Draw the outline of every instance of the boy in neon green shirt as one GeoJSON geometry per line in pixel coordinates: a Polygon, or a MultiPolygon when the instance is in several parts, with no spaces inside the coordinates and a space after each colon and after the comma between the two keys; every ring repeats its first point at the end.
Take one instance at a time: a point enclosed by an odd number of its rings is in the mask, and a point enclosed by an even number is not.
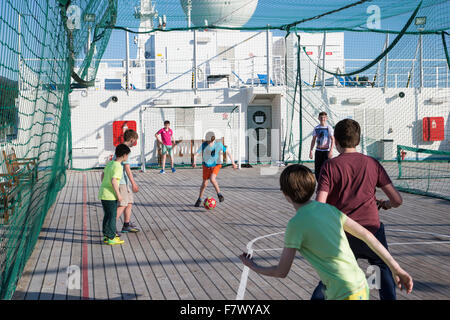
{"type": "Polygon", "coordinates": [[[115,160],[109,162],[105,168],[101,178],[102,183],[97,197],[101,200],[104,211],[103,228],[104,242],[109,245],[123,244],[125,242],[116,235],[116,224],[117,202],[123,200],[119,190],[119,183],[123,175],[123,168],[121,163],[128,160],[128,155],[130,152],[130,148],[123,144],[117,146],[115,153],[115,160]]]}
{"type": "Polygon", "coordinates": [[[330,205],[317,202],[310,199],[315,190],[316,182],[313,174],[308,168],[302,165],[290,165],[280,175],[280,183],[281,189],[286,198],[296,209],[297,213],[288,223],[285,234],[285,245],[278,266],[268,267],[259,266],[245,253],[239,257],[246,266],[256,272],[264,275],[285,278],[290,269],[297,250],[303,255],[308,262],[314,267],[326,288],[325,294],[327,299],[340,300],[369,300],[368,286],[365,275],[358,265],[355,257],[350,248],[345,232],[349,233],[365,242],[389,267],[399,288],[404,287],[408,294],[412,291],[413,283],[412,278],[403,270],[379,241],[367,230],[334,207],[330,205]]]}

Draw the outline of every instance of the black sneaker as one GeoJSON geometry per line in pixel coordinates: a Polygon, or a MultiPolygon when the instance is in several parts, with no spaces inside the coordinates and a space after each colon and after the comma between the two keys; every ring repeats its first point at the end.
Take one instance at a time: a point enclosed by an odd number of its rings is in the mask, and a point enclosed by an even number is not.
{"type": "Polygon", "coordinates": [[[219,202],[223,202],[224,200],[224,198],[222,194],[218,194],[219,202]]]}
{"type": "Polygon", "coordinates": [[[137,224],[136,226],[134,223],[130,221],[129,224],[130,227],[133,228],[137,228],[137,224]]]}
{"type": "Polygon", "coordinates": [[[124,226],[123,225],[122,232],[123,233],[129,233],[127,232],[135,233],[139,232],[139,229],[135,228],[137,227],[133,227],[130,225],[126,227],[124,226]]]}
{"type": "Polygon", "coordinates": [[[195,204],[195,207],[200,207],[200,206],[202,202],[202,200],[200,199],[198,199],[195,204]]]}

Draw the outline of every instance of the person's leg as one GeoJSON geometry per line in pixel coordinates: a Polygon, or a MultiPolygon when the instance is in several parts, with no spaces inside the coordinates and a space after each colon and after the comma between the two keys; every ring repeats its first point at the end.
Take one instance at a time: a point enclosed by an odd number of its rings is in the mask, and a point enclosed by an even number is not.
{"type": "Polygon", "coordinates": [[[326,151],[320,151],[316,150],[315,157],[315,171],[316,181],[318,181],[320,176],[320,171],[323,164],[328,158],[328,152],[326,151]]]}
{"type": "MultiPolygon", "coordinates": [[[[395,283],[390,270],[388,266],[361,240],[350,235],[347,235],[349,242],[351,248],[356,258],[367,259],[369,264],[376,266],[380,269],[380,284],[379,295],[381,300],[396,300],[395,283]]],[[[381,222],[379,230],[374,235],[387,250],[388,248],[387,243],[384,232],[384,226],[381,222]]]]}
{"type": "Polygon", "coordinates": [[[103,234],[110,239],[111,239],[115,238],[116,234],[116,221],[117,205],[117,201],[113,200],[102,200],[102,205],[104,210],[103,229],[103,234]]]}
{"type": "Polygon", "coordinates": [[[208,180],[203,180],[202,184],[200,188],[199,199],[202,199],[206,188],[208,184],[208,180]]]}
{"type": "MultiPolygon", "coordinates": [[[[372,250],[373,255],[374,256],[368,259],[369,264],[376,266],[380,269],[380,285],[379,294],[380,300],[396,300],[396,286],[391,271],[381,258],[379,258],[372,250]]],[[[388,251],[388,247],[384,231],[384,226],[381,222],[379,230],[376,232],[375,236],[388,251]]]]}
{"type": "Polygon", "coordinates": [[[125,207],[124,222],[125,223],[129,223],[131,218],[132,208],[132,203],[129,203],[127,207],[125,207]]]}
{"type": "Polygon", "coordinates": [[[169,154],[171,163],[171,168],[174,169],[174,162],[173,151],[173,147],[171,147],[170,150],[169,154]]]}
{"type": "Polygon", "coordinates": [[[121,184],[120,186],[119,184],[119,191],[123,199],[120,203],[118,203],[116,220],[118,221],[125,210],[128,204],[127,197],[127,189],[126,185],[121,184]]]}
{"type": "Polygon", "coordinates": [[[314,162],[314,172],[316,179],[317,182],[319,178],[320,169],[322,164],[320,159],[321,153],[321,152],[317,150],[315,151],[314,162]]]}
{"type": "Polygon", "coordinates": [[[162,160],[162,170],[165,171],[165,166],[167,153],[163,153],[162,160]]]}
{"type": "Polygon", "coordinates": [[[220,190],[216,177],[217,177],[216,174],[211,174],[210,180],[215,189],[217,194],[220,194],[220,190]]]}
{"type": "Polygon", "coordinates": [[[325,300],[325,287],[322,282],[321,280],[318,285],[315,289],[312,295],[310,300],[325,300]]]}

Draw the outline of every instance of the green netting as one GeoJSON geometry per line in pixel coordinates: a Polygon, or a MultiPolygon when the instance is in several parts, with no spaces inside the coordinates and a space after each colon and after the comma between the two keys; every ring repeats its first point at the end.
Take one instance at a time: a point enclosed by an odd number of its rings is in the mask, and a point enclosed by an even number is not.
{"type": "MultiPolygon", "coordinates": [[[[86,43],[87,31],[87,24],[81,23],[78,29],[69,30],[67,26],[69,1],[27,1],[5,0],[0,2],[0,89],[0,175],[0,299],[9,299],[14,292],[17,282],[38,238],[41,227],[47,212],[56,198],[58,191],[65,185],[65,173],[70,157],[68,146],[70,139],[70,110],[68,102],[71,82],[72,60],[77,58],[85,60],[80,68],[76,70],[81,82],[87,82],[95,79],[95,70],[108,41],[109,30],[94,27],[93,35],[96,37],[90,51],[84,57],[82,43],[86,43]],[[11,156],[15,155],[19,159],[15,162],[11,156]]],[[[84,10],[91,10],[98,17],[91,23],[114,21],[116,1],[71,1],[84,10]]]]}
{"type": "Polygon", "coordinates": [[[276,2],[267,0],[208,0],[191,0],[142,1],[138,0],[41,0],[31,1],[3,0],[0,5],[0,145],[5,154],[25,158],[12,174],[8,172],[9,161],[1,153],[0,256],[0,298],[10,298],[27,260],[34,246],[46,214],[65,182],[65,172],[72,157],[69,94],[73,88],[93,86],[101,60],[108,47],[113,32],[153,33],[195,29],[202,31],[216,29],[271,31],[284,39],[281,83],[286,107],[281,113],[284,120],[281,134],[282,160],[288,162],[308,161],[312,129],[318,123],[317,116],[320,111],[327,111],[331,126],[343,118],[353,118],[362,125],[362,138],[358,150],[382,161],[397,186],[402,190],[448,198],[448,142],[434,146],[435,151],[425,151],[419,147],[430,143],[422,140],[422,118],[432,116],[441,116],[447,119],[450,112],[448,103],[449,71],[448,37],[450,1],[430,0],[417,1],[367,0],[281,0],[276,2]],[[326,37],[337,32],[343,32],[346,42],[341,63],[326,56],[326,37]],[[313,55],[304,40],[307,33],[323,35],[323,43],[313,55]],[[397,141],[409,140],[406,146],[400,146],[409,155],[403,160],[396,155],[397,141]],[[426,17],[426,25],[416,25],[418,17],[426,17]],[[191,14],[187,8],[190,3],[192,7],[191,14]]]}
{"type": "Polygon", "coordinates": [[[414,193],[428,195],[433,195],[445,199],[450,200],[450,185],[448,181],[450,178],[450,152],[425,149],[398,145],[397,152],[398,173],[396,179],[397,187],[402,190],[414,193]]]}

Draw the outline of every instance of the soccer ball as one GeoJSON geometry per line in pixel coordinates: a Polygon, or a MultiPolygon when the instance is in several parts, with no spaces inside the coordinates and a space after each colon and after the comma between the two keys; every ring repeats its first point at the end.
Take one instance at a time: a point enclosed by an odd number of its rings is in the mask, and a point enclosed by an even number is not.
{"type": "Polygon", "coordinates": [[[215,208],[216,206],[216,201],[215,199],[211,197],[207,197],[204,201],[203,206],[204,204],[204,206],[207,210],[211,210],[215,208]]]}

